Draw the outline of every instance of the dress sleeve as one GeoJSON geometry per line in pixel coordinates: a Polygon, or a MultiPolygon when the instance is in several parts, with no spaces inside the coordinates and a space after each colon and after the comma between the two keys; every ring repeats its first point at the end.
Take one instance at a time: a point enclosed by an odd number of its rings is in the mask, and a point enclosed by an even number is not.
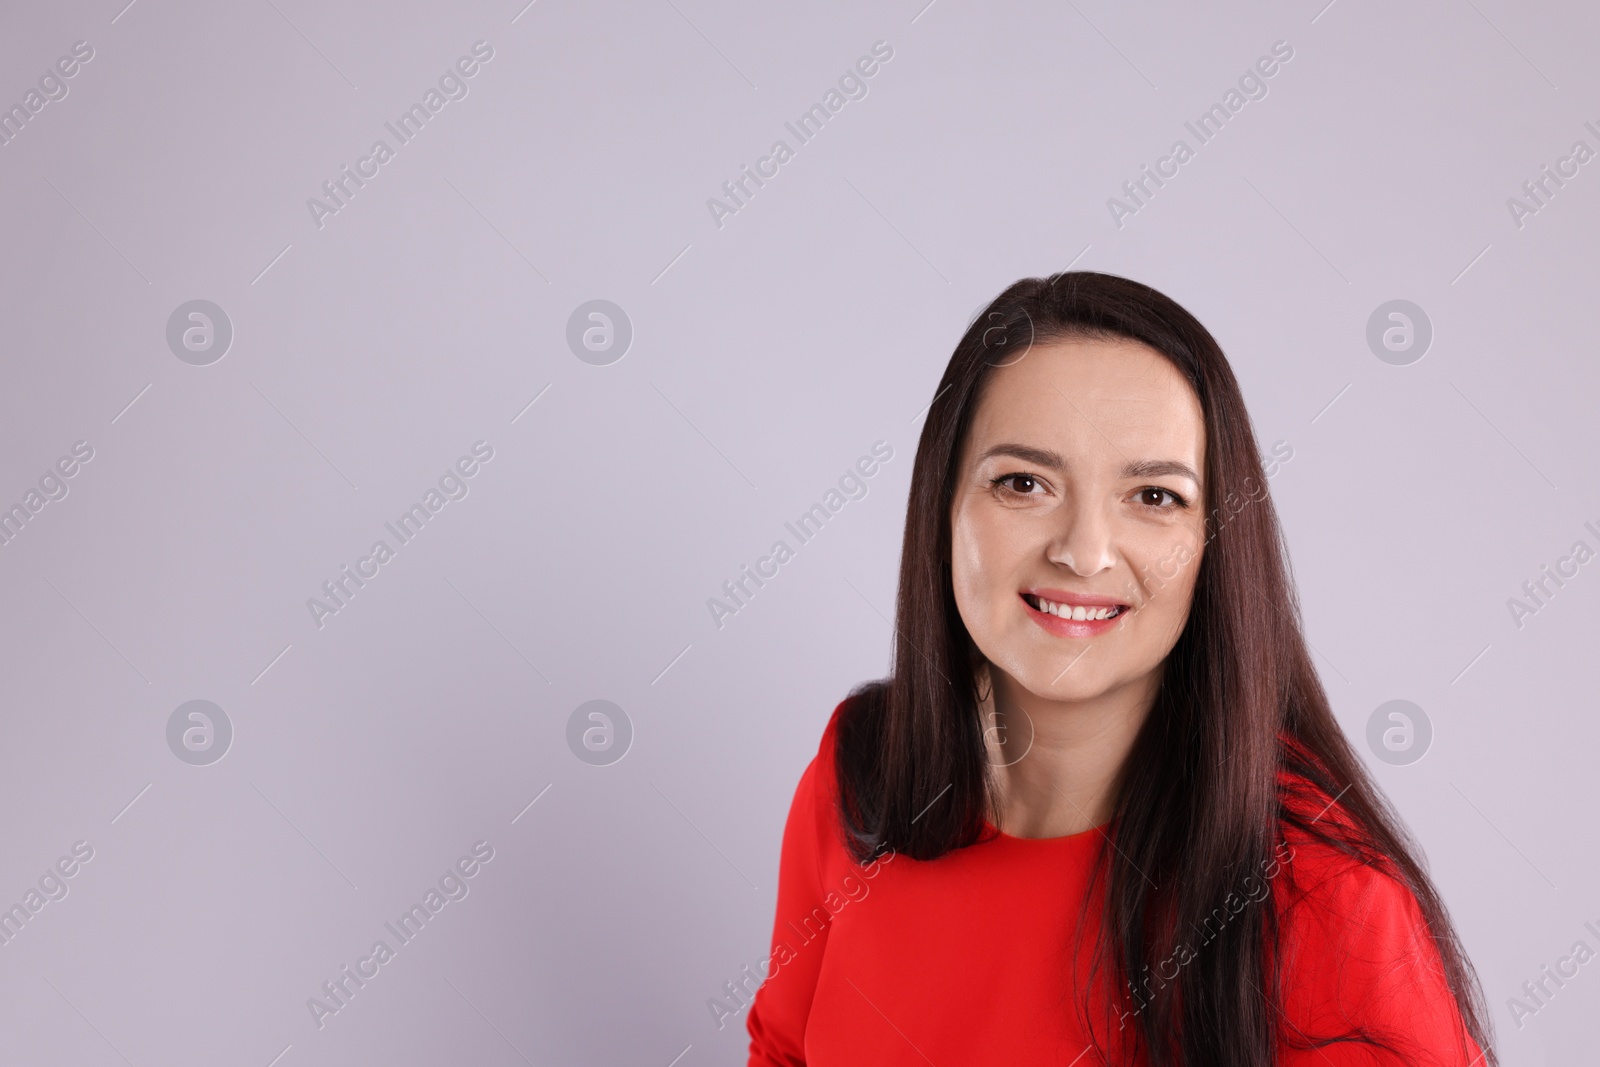
{"type": "Polygon", "coordinates": [[[1482,1067],[1482,1054],[1465,1029],[1433,939],[1414,894],[1399,878],[1351,860],[1314,867],[1311,888],[1292,903],[1280,931],[1284,961],[1284,1033],[1280,1063],[1291,1067],[1482,1067]],[[1307,1050],[1308,1039],[1336,1037],[1361,1029],[1387,1043],[1391,1049],[1349,1040],[1307,1050]]]}
{"type": "Polygon", "coordinates": [[[826,791],[831,782],[826,755],[832,740],[831,723],[824,739],[824,748],[805,769],[795,791],[782,836],[776,908],[769,960],[761,970],[765,977],[747,1013],[746,1028],[750,1038],[748,1067],[804,1067],[804,1043],[806,1026],[831,924],[823,902],[821,865],[831,798],[826,791]],[[821,921],[813,914],[821,907],[821,921]]]}

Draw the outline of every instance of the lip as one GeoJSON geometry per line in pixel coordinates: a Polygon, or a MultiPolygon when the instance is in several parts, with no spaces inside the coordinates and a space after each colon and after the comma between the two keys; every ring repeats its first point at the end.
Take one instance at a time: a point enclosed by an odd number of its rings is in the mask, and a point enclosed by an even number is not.
{"type": "Polygon", "coordinates": [[[1076,593],[1063,589],[1044,587],[1030,587],[1019,592],[1054,602],[1087,607],[1132,607],[1128,603],[1113,597],[1093,594],[1076,593]]]}
{"type": "Polygon", "coordinates": [[[1030,618],[1048,633],[1061,637],[1084,638],[1102,635],[1119,625],[1131,610],[1131,605],[1112,597],[1094,594],[1076,593],[1064,590],[1041,587],[1035,587],[1019,591],[1019,600],[1030,618]],[[1040,611],[1027,602],[1027,594],[1057,603],[1088,608],[1119,607],[1125,609],[1114,617],[1100,620],[1072,620],[1040,611]]]}

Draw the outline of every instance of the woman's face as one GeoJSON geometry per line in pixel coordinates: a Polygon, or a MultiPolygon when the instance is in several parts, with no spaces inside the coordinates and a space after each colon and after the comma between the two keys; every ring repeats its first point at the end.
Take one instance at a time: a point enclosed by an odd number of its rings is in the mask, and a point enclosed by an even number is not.
{"type": "Polygon", "coordinates": [[[960,616],[983,655],[1024,689],[1044,699],[1071,701],[1092,699],[1131,686],[1155,688],[1160,668],[1186,623],[1204,540],[1204,424],[1198,398],[1176,367],[1153,349],[1132,340],[1069,339],[1038,344],[990,374],[964,446],[951,507],[953,589],[960,616]]]}

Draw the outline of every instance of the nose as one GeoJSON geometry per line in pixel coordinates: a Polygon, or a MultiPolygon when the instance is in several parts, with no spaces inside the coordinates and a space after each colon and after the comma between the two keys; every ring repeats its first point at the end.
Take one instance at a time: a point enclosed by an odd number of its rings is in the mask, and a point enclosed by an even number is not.
{"type": "Polygon", "coordinates": [[[1047,558],[1068,568],[1081,577],[1087,578],[1114,567],[1116,560],[1112,549],[1110,523],[1103,510],[1091,505],[1068,502],[1058,512],[1060,522],[1047,548],[1047,558]]]}

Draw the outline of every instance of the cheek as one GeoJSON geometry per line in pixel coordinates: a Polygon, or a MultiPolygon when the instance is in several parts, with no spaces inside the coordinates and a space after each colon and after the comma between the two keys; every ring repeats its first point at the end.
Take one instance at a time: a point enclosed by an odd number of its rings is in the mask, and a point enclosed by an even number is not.
{"type": "Polygon", "coordinates": [[[1000,590],[1009,580],[1017,550],[1015,532],[997,516],[987,516],[966,512],[953,516],[951,530],[952,584],[957,604],[965,618],[992,614],[996,609],[1000,590]]]}
{"type": "Polygon", "coordinates": [[[969,520],[960,515],[952,519],[951,538],[952,546],[951,553],[952,585],[956,602],[965,618],[979,602],[985,581],[984,576],[986,557],[982,547],[982,538],[969,520]]]}
{"type": "Polygon", "coordinates": [[[1134,564],[1146,612],[1151,616],[1186,613],[1197,575],[1203,547],[1198,529],[1186,526],[1169,528],[1141,539],[1134,564]]]}

